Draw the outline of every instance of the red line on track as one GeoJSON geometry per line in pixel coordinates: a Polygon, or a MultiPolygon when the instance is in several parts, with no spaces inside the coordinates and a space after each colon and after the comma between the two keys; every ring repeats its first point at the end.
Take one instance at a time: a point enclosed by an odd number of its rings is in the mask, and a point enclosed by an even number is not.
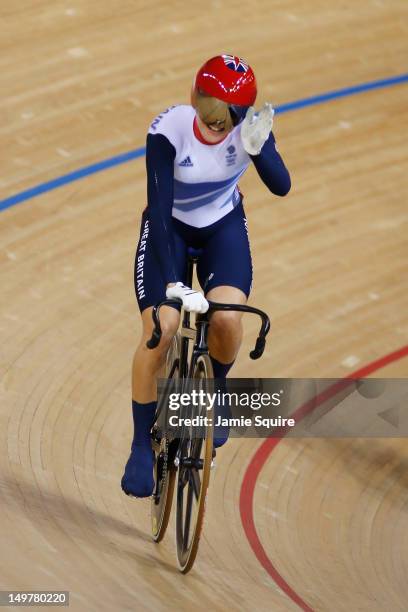
{"type": "MultiPolygon", "coordinates": [[[[258,560],[274,581],[288,597],[306,612],[313,612],[312,608],[295,592],[280,574],[269,558],[261,542],[256,529],[253,511],[253,499],[257,479],[269,456],[284,436],[277,438],[267,438],[256,451],[247,468],[242,481],[240,493],[240,510],[241,520],[246,536],[253,551],[258,560]]],[[[294,414],[298,421],[309,413],[315,408],[337,393],[353,380],[364,377],[408,355],[408,345],[407,345],[370,363],[337,382],[317,396],[299,408],[294,414]]]]}

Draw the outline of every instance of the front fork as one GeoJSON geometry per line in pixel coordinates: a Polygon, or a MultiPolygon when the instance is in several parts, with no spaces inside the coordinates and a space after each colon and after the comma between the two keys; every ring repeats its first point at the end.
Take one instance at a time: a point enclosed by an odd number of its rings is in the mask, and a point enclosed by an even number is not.
{"type": "Polygon", "coordinates": [[[194,378],[194,372],[198,357],[203,354],[208,353],[208,336],[209,322],[208,318],[206,314],[202,315],[196,315],[196,329],[197,331],[195,340],[189,372],[189,378],[194,378]]]}

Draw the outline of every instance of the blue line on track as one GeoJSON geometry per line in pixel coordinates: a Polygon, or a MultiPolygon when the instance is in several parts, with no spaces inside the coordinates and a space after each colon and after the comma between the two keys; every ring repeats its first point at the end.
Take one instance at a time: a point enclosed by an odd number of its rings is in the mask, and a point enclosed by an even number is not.
{"type": "Polygon", "coordinates": [[[336,99],[357,94],[371,90],[389,87],[403,83],[408,82],[408,72],[394,77],[369,82],[354,86],[332,91],[327,93],[302,99],[289,103],[278,106],[275,110],[278,113],[283,113],[309,106],[316,105],[336,99]]]}
{"type": "Polygon", "coordinates": [[[145,148],[139,148],[107,159],[84,167],[69,173],[16,194],[10,197],[0,201],[0,211],[10,207],[67,184],[109,168],[122,164],[142,156],[145,154],[145,148]]]}
{"type": "MultiPolygon", "coordinates": [[[[0,201],[0,211],[33,198],[39,195],[50,191],[62,186],[99,172],[125,163],[145,155],[145,148],[144,147],[129,151],[107,159],[84,167],[28,189],[0,201]]],[[[319,95],[313,96],[277,106],[275,109],[276,114],[280,114],[310,106],[316,105],[340,98],[357,94],[371,90],[379,89],[389,87],[408,82],[408,73],[393,77],[369,82],[354,86],[336,90],[319,95]]]]}

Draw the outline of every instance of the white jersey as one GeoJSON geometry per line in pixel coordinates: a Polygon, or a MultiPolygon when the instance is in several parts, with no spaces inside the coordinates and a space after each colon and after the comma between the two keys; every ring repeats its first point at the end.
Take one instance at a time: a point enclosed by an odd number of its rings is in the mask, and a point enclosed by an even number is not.
{"type": "Polygon", "coordinates": [[[196,114],[194,108],[188,105],[179,105],[168,109],[154,120],[149,130],[149,134],[163,134],[175,148],[176,152],[174,163],[174,197],[172,213],[173,217],[191,226],[200,228],[213,224],[232,210],[241,202],[237,182],[250,164],[250,158],[243,147],[240,135],[241,125],[236,126],[220,143],[207,145],[199,141],[194,132],[193,125],[196,114]]]}

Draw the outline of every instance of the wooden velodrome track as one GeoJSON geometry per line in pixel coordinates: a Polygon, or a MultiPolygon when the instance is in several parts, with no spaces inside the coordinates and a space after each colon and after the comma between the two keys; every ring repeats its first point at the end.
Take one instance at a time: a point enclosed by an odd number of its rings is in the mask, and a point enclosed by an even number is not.
{"type": "MultiPolygon", "coordinates": [[[[267,100],[277,105],[309,96],[401,74],[407,71],[407,4],[405,0],[323,1],[174,2],[3,0],[0,7],[1,29],[0,80],[2,87],[0,138],[0,195],[5,209],[0,214],[1,341],[0,428],[0,589],[69,589],[72,610],[249,610],[396,611],[408,610],[408,448],[405,440],[283,440],[252,461],[260,440],[231,440],[218,455],[209,496],[205,528],[195,569],[185,578],[176,570],[172,532],[158,547],[149,538],[149,501],[127,499],[118,486],[130,443],[130,362],[141,329],[132,286],[133,254],[146,193],[144,159],[118,165],[7,207],[9,197],[78,169],[142,146],[150,119],[170,104],[187,102],[194,70],[208,57],[219,52],[239,53],[254,65],[260,87],[259,104],[267,100]]],[[[272,316],[273,329],[264,359],[253,364],[247,355],[255,335],[255,323],[248,319],[243,349],[232,376],[340,377],[379,359],[368,372],[374,376],[407,377],[408,288],[407,283],[407,85],[402,83],[277,115],[274,129],[281,152],[291,172],[294,187],[286,199],[271,198],[251,168],[240,185],[245,195],[255,272],[252,302],[272,316]]]]}

